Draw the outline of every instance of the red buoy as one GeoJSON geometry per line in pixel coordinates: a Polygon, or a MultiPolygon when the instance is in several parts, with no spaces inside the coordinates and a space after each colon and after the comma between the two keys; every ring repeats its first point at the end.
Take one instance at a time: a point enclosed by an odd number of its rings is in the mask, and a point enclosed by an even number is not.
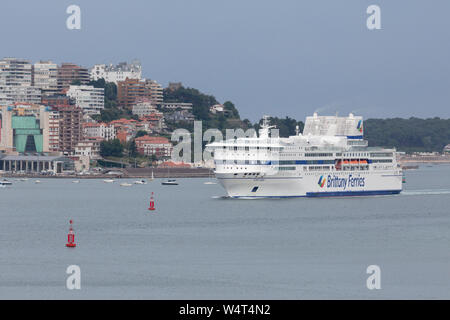
{"type": "Polygon", "coordinates": [[[152,210],[151,211],[155,210],[155,204],[153,196],[154,193],[152,191],[151,196],[148,210],[152,210]]]}
{"type": "Polygon", "coordinates": [[[68,241],[66,245],[66,247],[76,247],[74,231],[72,226],[73,222],[74,221],[70,220],[70,227],[68,235],[68,241]]]}

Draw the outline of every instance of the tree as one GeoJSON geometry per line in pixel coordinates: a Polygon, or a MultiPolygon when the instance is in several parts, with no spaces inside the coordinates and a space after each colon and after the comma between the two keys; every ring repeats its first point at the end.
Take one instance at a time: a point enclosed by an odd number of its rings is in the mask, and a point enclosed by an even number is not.
{"type": "Polygon", "coordinates": [[[166,102],[185,102],[193,104],[193,109],[192,111],[197,120],[208,120],[210,116],[209,111],[210,106],[214,105],[219,103],[214,96],[210,95],[203,94],[197,89],[181,87],[175,90],[164,89],[164,98],[166,102]]]}
{"type": "Polygon", "coordinates": [[[94,86],[96,88],[103,88],[104,90],[105,108],[107,109],[112,108],[116,108],[117,106],[117,87],[115,83],[111,82],[106,82],[105,79],[101,78],[100,79],[91,81],[87,84],[94,86]]]}
{"type": "Polygon", "coordinates": [[[111,156],[118,157],[122,157],[123,147],[119,139],[112,139],[114,140],[106,141],[102,141],[100,145],[100,155],[103,157],[111,156]]]}
{"type": "Polygon", "coordinates": [[[128,148],[129,150],[130,157],[136,158],[138,156],[137,147],[135,141],[135,139],[131,139],[133,140],[131,141],[128,148]]]}
{"type": "Polygon", "coordinates": [[[224,105],[227,116],[231,118],[240,118],[239,113],[234,104],[230,101],[226,101],[223,105],[224,105]]]}
{"type": "Polygon", "coordinates": [[[137,138],[147,135],[147,132],[143,130],[139,130],[139,132],[138,130],[135,136],[135,138],[137,138]]]}

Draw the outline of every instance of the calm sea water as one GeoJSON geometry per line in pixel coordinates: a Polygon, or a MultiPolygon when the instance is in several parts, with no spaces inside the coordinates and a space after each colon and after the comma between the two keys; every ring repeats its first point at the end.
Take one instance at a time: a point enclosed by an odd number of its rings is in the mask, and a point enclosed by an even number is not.
{"type": "Polygon", "coordinates": [[[40,179],[42,183],[14,181],[13,187],[0,189],[0,298],[53,299],[189,299],[333,299],[450,298],[450,165],[436,165],[406,172],[405,192],[396,196],[362,197],[357,198],[232,200],[220,197],[225,193],[219,185],[204,185],[205,179],[179,179],[180,186],[161,186],[159,179],[147,184],[121,188],[118,182],[106,184],[99,180],[85,180],[73,185],[72,180],[40,179]],[[81,267],[81,290],[66,290],[66,268],[73,264],[81,267]],[[373,264],[381,267],[381,290],[368,290],[366,286],[366,267],[373,264]],[[65,247],[69,218],[74,220],[77,248],[71,249],[65,247]],[[153,214],[148,211],[149,193],[155,192],[157,210],[153,214]]]}

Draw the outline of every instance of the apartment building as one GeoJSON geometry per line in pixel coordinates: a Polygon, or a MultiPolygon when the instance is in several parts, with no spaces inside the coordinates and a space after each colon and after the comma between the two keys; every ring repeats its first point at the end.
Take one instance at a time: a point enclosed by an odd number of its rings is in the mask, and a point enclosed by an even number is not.
{"type": "Polygon", "coordinates": [[[58,68],[58,89],[60,92],[69,88],[73,83],[77,82],[81,85],[86,85],[90,81],[88,69],[71,63],[63,63],[58,68]]]}
{"type": "Polygon", "coordinates": [[[9,105],[13,104],[17,102],[25,103],[40,104],[41,102],[41,89],[30,86],[12,85],[0,85],[0,105],[9,105]]]}
{"type": "Polygon", "coordinates": [[[139,102],[133,105],[132,108],[132,113],[133,115],[137,115],[139,117],[145,116],[159,111],[157,109],[150,101],[142,101],[144,102],[139,102]]]}
{"type": "Polygon", "coordinates": [[[163,137],[153,137],[146,135],[135,139],[136,146],[138,153],[149,156],[154,154],[158,158],[169,158],[172,153],[173,147],[171,143],[167,138],[163,137]]]}
{"type": "Polygon", "coordinates": [[[153,80],[126,79],[125,81],[119,81],[117,87],[117,98],[119,106],[124,107],[122,108],[132,109],[132,106],[139,102],[146,101],[150,101],[154,105],[160,105],[163,101],[163,90],[162,86],[153,80]]]}
{"type": "Polygon", "coordinates": [[[122,62],[116,65],[109,64],[111,65],[99,64],[95,65],[90,71],[90,76],[91,80],[97,80],[103,78],[107,82],[112,82],[117,85],[119,81],[125,81],[127,78],[132,79],[136,79],[140,80],[142,75],[142,68],[140,62],[135,60],[130,63],[122,62]]]}
{"type": "Polygon", "coordinates": [[[32,66],[30,61],[24,59],[12,58],[5,58],[0,61],[0,86],[31,86],[32,82],[32,66]]]}
{"type": "Polygon", "coordinates": [[[73,153],[78,142],[82,141],[82,109],[78,107],[71,105],[56,105],[51,108],[59,113],[59,151],[71,154],[73,153]]]}
{"type": "Polygon", "coordinates": [[[104,107],[104,88],[95,88],[94,86],[82,85],[71,85],[66,93],[68,97],[74,99],[76,106],[82,109],[84,114],[92,115],[95,114],[100,114],[100,112],[104,107]]]}
{"type": "Polygon", "coordinates": [[[113,124],[109,123],[110,124],[104,123],[84,123],[83,126],[83,133],[85,138],[90,137],[96,137],[101,138],[105,140],[111,140],[116,138],[116,134],[115,129],[113,124]]]}
{"type": "Polygon", "coordinates": [[[32,65],[32,86],[39,88],[42,92],[42,95],[55,95],[58,91],[58,65],[49,61],[41,61],[32,65]]]}

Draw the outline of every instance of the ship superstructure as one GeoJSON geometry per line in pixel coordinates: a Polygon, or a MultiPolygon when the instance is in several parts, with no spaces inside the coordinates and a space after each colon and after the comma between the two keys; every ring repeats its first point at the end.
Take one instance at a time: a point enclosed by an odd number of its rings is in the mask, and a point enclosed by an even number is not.
{"type": "Polygon", "coordinates": [[[319,116],[315,112],[313,116],[307,117],[303,132],[287,138],[280,138],[271,133],[274,127],[269,125],[269,117],[265,116],[258,137],[244,137],[212,143],[206,146],[214,151],[215,175],[229,196],[245,198],[268,197],[291,197],[344,196],[396,194],[402,191],[402,170],[396,163],[395,150],[369,146],[363,135],[364,130],[362,117],[351,114],[347,117],[329,116],[319,116]]]}

